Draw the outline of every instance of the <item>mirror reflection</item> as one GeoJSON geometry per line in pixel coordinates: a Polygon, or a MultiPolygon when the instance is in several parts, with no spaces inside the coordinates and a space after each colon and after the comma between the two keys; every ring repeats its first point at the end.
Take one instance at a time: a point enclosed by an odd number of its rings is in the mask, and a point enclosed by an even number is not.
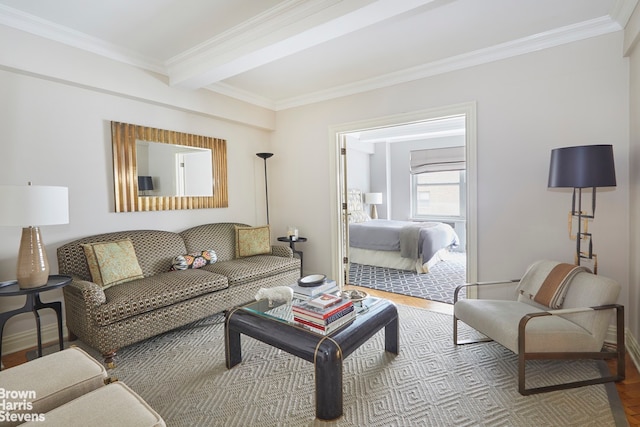
{"type": "Polygon", "coordinates": [[[140,196],[213,196],[213,180],[212,155],[210,149],[136,140],[136,164],[138,176],[138,187],[140,196]]]}

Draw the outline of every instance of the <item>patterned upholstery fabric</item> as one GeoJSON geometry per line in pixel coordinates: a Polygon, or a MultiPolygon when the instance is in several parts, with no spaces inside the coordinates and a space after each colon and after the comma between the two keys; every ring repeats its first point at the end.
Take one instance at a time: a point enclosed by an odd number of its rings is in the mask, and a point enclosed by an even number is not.
{"type": "Polygon", "coordinates": [[[237,223],[216,223],[197,226],[179,233],[156,230],[137,230],[109,233],[84,238],[62,245],[57,251],[60,274],[73,275],[73,282],[64,288],[66,319],[68,330],[86,343],[106,355],[120,348],[173,329],[251,300],[260,288],[293,284],[300,277],[300,259],[294,258],[290,247],[281,245],[274,246],[272,254],[235,259],[235,225],[246,225],[237,223]],[[132,241],[144,278],[120,284],[104,290],[93,282],[81,244],[128,239],[132,241]],[[179,271],[169,271],[176,255],[214,249],[219,260],[202,268],[179,271]]]}

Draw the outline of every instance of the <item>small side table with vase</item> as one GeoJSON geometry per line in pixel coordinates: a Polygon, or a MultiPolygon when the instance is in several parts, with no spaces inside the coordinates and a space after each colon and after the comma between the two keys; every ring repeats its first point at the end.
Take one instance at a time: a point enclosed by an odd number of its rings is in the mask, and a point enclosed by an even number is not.
{"type": "Polygon", "coordinates": [[[23,307],[0,314],[0,360],[2,355],[2,336],[6,322],[12,317],[20,313],[33,312],[36,320],[37,332],[37,356],[42,357],[42,342],[40,318],[38,311],[45,308],[51,308],[56,312],[58,325],[59,345],[61,350],[63,350],[62,313],[62,303],[58,301],[47,303],[43,303],[40,298],[40,293],[64,287],[71,282],[71,277],[63,275],[50,275],[46,284],[42,286],[29,288],[20,288],[16,281],[3,282],[0,286],[0,297],[17,296],[26,296],[26,301],[23,307]]]}

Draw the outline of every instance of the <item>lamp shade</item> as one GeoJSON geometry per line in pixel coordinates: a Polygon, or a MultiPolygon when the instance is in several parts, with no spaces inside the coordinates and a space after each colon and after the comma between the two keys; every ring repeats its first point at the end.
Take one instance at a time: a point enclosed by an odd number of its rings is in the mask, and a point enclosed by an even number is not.
{"type": "Polygon", "coordinates": [[[365,204],[370,204],[374,205],[381,204],[383,195],[382,193],[365,193],[365,195],[364,200],[365,204]]]}
{"type": "Polygon", "coordinates": [[[25,186],[0,186],[0,197],[3,207],[0,211],[0,225],[7,226],[19,226],[23,227],[65,224],[69,223],[68,191],[67,187],[23,185],[25,186]]]}
{"type": "Polygon", "coordinates": [[[591,187],[611,187],[616,186],[616,179],[612,145],[589,145],[585,146],[564,147],[552,150],[550,164],[548,183],[548,187],[586,188],[591,187]]]}
{"type": "Polygon", "coordinates": [[[138,176],[138,190],[141,191],[151,191],[154,189],[153,185],[153,181],[151,176],[138,176]]]}

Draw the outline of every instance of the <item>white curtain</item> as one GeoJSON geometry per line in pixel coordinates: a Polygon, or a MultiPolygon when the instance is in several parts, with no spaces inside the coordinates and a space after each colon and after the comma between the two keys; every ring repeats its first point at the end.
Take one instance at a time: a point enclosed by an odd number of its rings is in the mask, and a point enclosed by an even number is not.
{"type": "Polygon", "coordinates": [[[428,172],[463,170],[466,168],[465,163],[465,146],[453,147],[432,149],[416,150],[410,152],[410,174],[418,174],[428,172]]]}

